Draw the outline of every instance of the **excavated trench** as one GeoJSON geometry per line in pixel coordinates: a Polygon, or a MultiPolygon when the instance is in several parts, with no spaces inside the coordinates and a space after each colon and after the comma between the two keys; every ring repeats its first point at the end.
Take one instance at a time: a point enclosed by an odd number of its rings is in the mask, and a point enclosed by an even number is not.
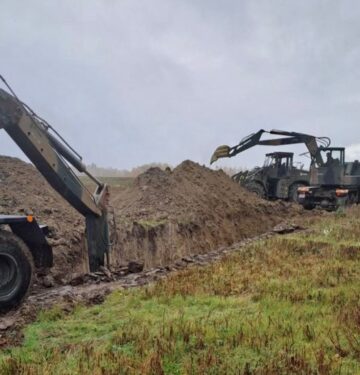
{"type": "Polygon", "coordinates": [[[235,183],[221,171],[214,171],[190,161],[185,161],[172,171],[163,171],[157,168],[151,168],[135,180],[133,186],[126,189],[112,191],[112,204],[115,210],[118,227],[118,244],[113,251],[112,258],[115,265],[134,260],[144,264],[145,269],[170,264],[182,257],[195,254],[203,254],[223,246],[228,246],[245,238],[256,236],[267,231],[277,224],[287,219],[302,214],[302,209],[286,202],[270,202],[262,200],[235,183]]]}
{"type": "Polygon", "coordinates": [[[33,293],[25,304],[18,310],[0,318],[0,345],[8,345],[10,336],[17,340],[20,327],[27,322],[33,320],[39,308],[46,308],[55,303],[69,301],[68,306],[78,302],[95,303],[101,302],[108,291],[120,287],[138,286],[165,276],[169,272],[194,264],[203,264],[216,259],[232,249],[242,247],[250,238],[257,240],[279,223],[289,223],[304,214],[300,207],[284,202],[270,202],[262,200],[242,188],[221,171],[214,171],[190,161],[185,161],[173,170],[164,171],[153,167],[135,179],[131,187],[111,186],[111,204],[114,210],[117,242],[111,253],[111,272],[105,268],[94,274],[87,274],[87,258],[84,252],[84,219],[50,187],[33,166],[18,159],[0,156],[0,214],[34,214],[40,222],[48,224],[50,229],[49,241],[54,250],[54,267],[50,270],[39,270],[33,293]]]}
{"type": "Polygon", "coordinates": [[[5,348],[11,346],[20,345],[23,339],[22,328],[35,320],[39,311],[50,308],[55,305],[59,306],[65,312],[69,314],[78,303],[89,305],[101,304],[110,292],[120,289],[125,289],[144,286],[162,279],[175,272],[191,267],[201,267],[220,260],[233,252],[246,251],[246,246],[252,243],[270,238],[277,235],[281,235],[303,230],[301,226],[294,224],[283,224],[275,227],[271,230],[262,234],[210,252],[183,257],[172,264],[147,270],[133,269],[129,267],[124,267],[113,272],[106,269],[90,274],[84,274],[75,279],[68,285],[36,290],[31,294],[21,307],[16,310],[0,316],[0,348],[5,348]]]}
{"type": "MultiPolygon", "coordinates": [[[[214,171],[190,161],[185,161],[172,171],[165,171],[153,167],[135,179],[132,186],[124,188],[116,186],[111,187],[111,204],[114,208],[117,230],[117,244],[113,247],[111,255],[112,266],[117,268],[126,266],[130,262],[141,263],[145,269],[168,265],[185,256],[204,253],[265,232],[280,222],[302,214],[302,210],[298,207],[284,202],[270,202],[262,200],[242,188],[221,171],[214,171]]],[[[49,225],[50,231],[49,240],[54,252],[54,267],[50,270],[51,282],[46,271],[39,272],[39,283],[63,285],[87,271],[87,258],[84,252],[84,219],[52,189],[34,167],[18,159],[7,157],[0,157],[0,214],[33,214],[42,223],[49,225]]]]}

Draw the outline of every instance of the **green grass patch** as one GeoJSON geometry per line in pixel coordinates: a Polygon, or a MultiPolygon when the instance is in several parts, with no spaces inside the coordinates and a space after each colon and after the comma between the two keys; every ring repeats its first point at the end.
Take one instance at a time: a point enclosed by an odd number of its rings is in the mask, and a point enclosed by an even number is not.
{"type": "Polygon", "coordinates": [[[25,341],[21,347],[7,350],[0,355],[0,374],[258,374],[355,374],[360,372],[360,210],[354,209],[340,215],[335,215],[311,226],[311,232],[278,237],[251,245],[219,262],[205,267],[188,269],[148,287],[129,291],[119,291],[110,295],[103,305],[91,307],[78,306],[72,314],[64,315],[59,307],[41,313],[37,321],[25,329],[25,341]]]}
{"type": "Polygon", "coordinates": [[[146,229],[151,229],[159,227],[165,225],[167,222],[168,221],[164,219],[162,220],[138,220],[137,223],[142,226],[146,229]]]}

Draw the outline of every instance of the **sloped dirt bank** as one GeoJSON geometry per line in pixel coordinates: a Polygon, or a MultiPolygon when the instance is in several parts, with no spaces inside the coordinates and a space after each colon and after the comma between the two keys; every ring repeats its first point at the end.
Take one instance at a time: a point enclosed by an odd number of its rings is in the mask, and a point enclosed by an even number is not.
{"type": "Polygon", "coordinates": [[[134,259],[144,263],[146,269],[171,263],[184,256],[195,254],[202,254],[222,246],[228,246],[237,241],[263,233],[282,221],[298,216],[303,212],[300,207],[284,202],[272,202],[264,201],[235,183],[223,171],[214,171],[190,161],[185,161],[172,171],[163,171],[157,168],[150,169],[135,180],[134,186],[120,192],[113,191],[112,203],[115,209],[118,225],[118,244],[112,255],[112,260],[116,263],[126,262],[134,259]]]}
{"type": "Polygon", "coordinates": [[[72,272],[82,272],[84,268],[82,260],[83,256],[82,247],[82,239],[84,231],[84,221],[81,215],[74,209],[58,194],[54,191],[40,173],[30,164],[24,162],[16,158],[0,156],[0,214],[20,215],[33,214],[40,223],[47,224],[50,230],[49,237],[49,242],[53,246],[54,258],[54,268],[52,271],[55,277],[55,281],[60,283],[66,279],[65,275],[67,275],[72,272]]]}

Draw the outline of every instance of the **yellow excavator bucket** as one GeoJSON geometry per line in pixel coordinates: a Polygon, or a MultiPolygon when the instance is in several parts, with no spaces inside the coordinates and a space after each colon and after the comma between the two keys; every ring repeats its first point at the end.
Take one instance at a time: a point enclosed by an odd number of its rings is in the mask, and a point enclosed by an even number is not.
{"type": "Polygon", "coordinates": [[[214,163],[216,161],[220,158],[229,157],[230,147],[226,145],[221,145],[216,149],[211,158],[210,164],[214,163]]]}

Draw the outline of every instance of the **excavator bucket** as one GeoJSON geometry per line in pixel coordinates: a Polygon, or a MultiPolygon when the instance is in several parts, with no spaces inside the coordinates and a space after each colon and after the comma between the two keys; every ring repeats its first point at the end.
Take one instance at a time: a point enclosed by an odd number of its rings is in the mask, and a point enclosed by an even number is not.
{"type": "Polygon", "coordinates": [[[230,147],[226,145],[221,145],[223,146],[220,146],[216,149],[211,158],[210,164],[212,164],[218,160],[220,158],[230,157],[230,147]]]}

